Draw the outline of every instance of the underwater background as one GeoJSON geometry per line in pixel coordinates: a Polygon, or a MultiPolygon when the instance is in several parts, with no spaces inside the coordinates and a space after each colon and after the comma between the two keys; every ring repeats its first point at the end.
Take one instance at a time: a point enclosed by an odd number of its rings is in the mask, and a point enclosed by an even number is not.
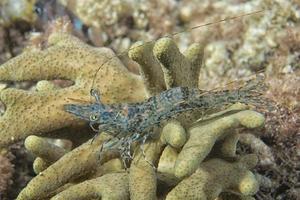
{"type": "Polygon", "coordinates": [[[0,89],[1,104],[0,109],[0,199],[100,199],[151,199],[297,199],[300,195],[299,173],[300,121],[300,64],[300,0],[225,0],[221,1],[207,0],[85,0],[0,0],[0,89]],[[264,83],[267,87],[262,94],[273,108],[235,104],[217,109],[212,106],[207,113],[196,112],[171,120],[155,130],[160,136],[146,144],[146,157],[155,165],[155,170],[143,157],[143,152],[136,150],[133,160],[139,167],[130,167],[128,175],[122,162],[115,152],[110,152],[99,161],[100,146],[110,135],[101,134],[93,143],[88,142],[95,134],[87,124],[63,111],[62,105],[66,103],[84,103],[94,101],[88,92],[94,87],[101,90],[101,100],[107,103],[125,103],[140,102],[171,88],[181,86],[196,87],[204,91],[210,91],[215,88],[234,89],[242,85],[254,74],[264,74],[264,83]],[[104,189],[95,192],[83,183],[88,180],[95,181],[87,183],[104,189]]]}

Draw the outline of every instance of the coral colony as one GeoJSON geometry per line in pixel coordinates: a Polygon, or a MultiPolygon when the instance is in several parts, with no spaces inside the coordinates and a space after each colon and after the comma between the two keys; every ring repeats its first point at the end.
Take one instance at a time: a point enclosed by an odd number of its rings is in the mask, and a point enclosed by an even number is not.
{"type": "MultiPolygon", "coordinates": [[[[272,188],[274,183],[267,176],[259,174],[258,167],[264,166],[274,171],[283,166],[283,170],[296,169],[278,162],[279,158],[260,138],[249,131],[272,125],[262,109],[256,108],[269,106],[270,102],[261,95],[275,95],[265,91],[264,81],[259,75],[247,81],[235,82],[240,85],[231,84],[211,90],[212,85],[222,85],[230,79],[243,77],[264,68],[267,74],[276,71],[283,73],[295,70],[299,59],[298,37],[289,37],[284,28],[289,24],[295,32],[299,32],[295,25],[300,15],[299,7],[292,1],[276,0],[272,1],[254,0],[237,4],[224,1],[205,1],[199,6],[193,1],[177,1],[169,0],[159,5],[156,1],[105,1],[57,0],[60,6],[69,9],[75,17],[70,17],[73,23],[65,18],[58,18],[49,24],[45,33],[32,34],[25,49],[0,66],[0,82],[37,81],[32,90],[0,87],[0,97],[5,107],[5,112],[0,118],[0,175],[4,178],[0,182],[0,193],[7,190],[9,181],[13,175],[13,166],[2,151],[8,151],[8,146],[22,140],[27,151],[34,156],[33,168],[35,175],[17,196],[17,200],[36,200],[40,199],[63,200],[101,199],[106,200],[146,200],[163,199],[170,200],[195,199],[204,200],[229,199],[252,200],[261,195],[259,187],[272,188]],[[204,28],[200,32],[194,31],[182,31],[182,35],[166,37],[162,36],[185,28],[217,21],[213,30],[204,28]],[[244,20],[219,20],[231,16],[246,15],[251,9],[256,13],[244,20]],[[237,142],[250,146],[255,154],[241,150],[237,142]],[[78,36],[71,35],[72,24],[78,36]],[[65,86],[54,81],[71,82],[65,86]],[[89,41],[93,46],[84,41],[89,41]]],[[[31,24],[39,18],[48,20],[52,14],[48,8],[52,1],[45,6],[36,5],[36,1],[5,0],[0,2],[0,25],[7,28],[19,20],[31,24]],[[36,13],[31,12],[35,6],[36,13]]],[[[296,95],[288,95],[288,104],[292,107],[297,105],[296,95]]],[[[281,189],[290,186],[293,179],[280,174],[286,183],[281,189]]]]}
{"type": "MultiPolygon", "coordinates": [[[[133,159],[126,173],[118,152],[112,147],[100,152],[101,145],[111,138],[111,134],[103,132],[93,139],[85,140],[89,136],[93,138],[88,127],[79,119],[64,111],[64,105],[69,104],[82,105],[90,100],[89,91],[93,81],[94,73],[103,63],[107,57],[112,57],[113,53],[109,49],[90,47],[74,37],[66,33],[55,33],[49,35],[47,42],[48,47],[41,49],[33,47],[3,65],[0,69],[0,76],[2,80],[39,80],[56,78],[69,79],[75,82],[72,86],[65,88],[55,88],[50,81],[42,81],[37,84],[37,91],[24,91],[16,89],[7,89],[1,92],[1,98],[8,108],[0,124],[2,132],[1,147],[27,137],[25,145],[28,150],[37,156],[34,166],[37,176],[31,180],[19,195],[17,199],[34,199],[50,197],[54,199],[86,199],[100,197],[108,199],[114,198],[155,199],[158,181],[166,187],[174,188],[165,198],[170,199],[180,199],[195,195],[193,198],[207,198],[212,199],[219,196],[222,191],[233,187],[239,195],[246,197],[256,193],[258,185],[254,175],[249,171],[257,161],[255,155],[236,156],[235,151],[237,140],[234,129],[240,127],[253,128],[262,126],[264,122],[264,117],[255,111],[247,110],[248,106],[242,104],[207,118],[205,123],[197,122],[196,114],[192,112],[177,122],[166,122],[162,131],[156,132],[157,137],[142,144],[143,148],[134,148],[133,159]],[[69,139],[76,145],[73,150],[68,152],[60,147],[49,143],[46,138],[39,136],[46,136],[69,139]],[[13,122],[19,126],[8,126],[7,121],[13,122]],[[192,187],[201,188],[201,192],[194,192],[192,187]],[[234,161],[226,161],[226,157],[231,157],[234,161]],[[218,182],[218,185],[206,186],[218,182]],[[211,152],[220,152],[215,155],[211,152]]],[[[163,88],[172,88],[176,86],[196,86],[197,78],[192,69],[201,63],[196,60],[202,58],[202,48],[196,44],[192,45],[184,56],[180,53],[174,42],[167,38],[163,38],[151,46],[142,46],[129,52],[135,60],[141,64],[142,78],[129,72],[116,57],[101,67],[97,76],[94,87],[101,92],[101,102],[108,104],[126,102],[142,102],[152,94],[169,94],[163,88]],[[180,62],[172,62],[168,58],[175,55],[180,62]],[[148,62],[153,62],[150,69],[148,62]],[[158,72],[163,74],[154,76],[158,72]],[[158,65],[160,60],[163,65],[158,65]]],[[[212,106],[212,111],[206,114],[217,112],[218,108],[212,106]]],[[[226,99],[226,95],[222,96],[223,91],[215,94],[226,99]]],[[[168,91],[182,91],[178,88],[168,91]]]]}

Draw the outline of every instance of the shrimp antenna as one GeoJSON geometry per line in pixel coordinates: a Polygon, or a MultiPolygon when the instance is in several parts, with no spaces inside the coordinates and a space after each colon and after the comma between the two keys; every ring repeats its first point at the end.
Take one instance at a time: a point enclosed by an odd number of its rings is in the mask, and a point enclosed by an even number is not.
{"type": "MultiPolygon", "coordinates": [[[[225,22],[236,19],[246,17],[252,15],[259,14],[265,11],[264,8],[263,10],[259,10],[252,12],[247,13],[235,16],[228,17],[220,20],[199,25],[183,29],[182,31],[176,32],[166,35],[160,38],[172,37],[176,36],[180,34],[198,29],[202,27],[215,25],[220,23],[225,22]]],[[[125,55],[129,52],[128,51],[135,49],[153,42],[157,41],[159,39],[153,39],[155,40],[150,40],[140,45],[135,46],[123,51],[120,53],[110,57],[99,66],[93,78],[92,84],[90,92],[91,94],[94,86],[96,78],[98,73],[102,67],[114,58],[125,55]]]]}

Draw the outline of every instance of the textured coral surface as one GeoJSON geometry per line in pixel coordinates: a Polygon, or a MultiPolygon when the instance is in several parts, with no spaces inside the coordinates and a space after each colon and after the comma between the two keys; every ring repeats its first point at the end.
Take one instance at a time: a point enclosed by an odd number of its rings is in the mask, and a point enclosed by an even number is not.
{"type": "Polygon", "coordinates": [[[142,81],[138,76],[131,74],[113,54],[109,49],[89,47],[74,37],[63,33],[54,33],[48,37],[48,48],[44,49],[28,49],[18,56],[10,60],[1,66],[0,71],[0,76],[2,81],[15,81],[53,79],[65,79],[75,81],[71,87],[59,89],[49,89],[51,83],[47,83],[47,86],[38,88],[41,91],[27,91],[10,88],[6,89],[1,92],[1,100],[6,106],[6,113],[0,118],[1,138],[0,146],[11,143],[24,138],[30,134],[37,134],[43,132],[48,132],[72,125],[78,125],[78,120],[75,120],[63,111],[62,106],[68,103],[75,102],[73,99],[80,101],[90,101],[89,91],[92,86],[95,71],[100,67],[101,68],[95,80],[96,84],[94,87],[100,90],[104,102],[111,103],[125,101],[138,101],[144,99],[146,94],[142,81]],[[18,124],[18,126],[10,126],[8,122],[18,124]],[[108,63],[104,63],[109,57],[113,57],[108,63]],[[15,113],[21,113],[17,116],[15,113]]]}
{"type": "Polygon", "coordinates": [[[16,156],[1,162],[1,194],[4,199],[15,199],[21,188],[24,188],[18,199],[119,199],[183,199],[215,199],[268,199],[296,199],[299,195],[298,167],[299,159],[299,103],[300,99],[299,84],[299,2],[279,0],[225,1],[205,1],[183,0],[153,1],[117,0],[107,1],[89,0],[84,3],[76,0],[34,1],[0,1],[0,63],[10,60],[0,67],[0,79],[7,82],[0,87],[0,96],[5,105],[0,105],[1,116],[0,121],[0,146],[4,147],[17,141],[25,139],[26,154],[19,144],[3,151],[11,151],[16,156]],[[103,133],[90,142],[94,134],[85,123],[64,112],[61,106],[67,103],[81,104],[94,101],[88,92],[93,87],[100,90],[104,103],[141,101],[166,89],[176,86],[200,87],[206,90],[246,75],[263,68],[270,86],[265,95],[277,103],[274,110],[262,109],[259,113],[242,104],[214,114],[197,112],[182,116],[164,124],[155,131],[156,137],[148,141],[143,147],[133,146],[134,158],[127,171],[115,150],[100,153],[100,146],[109,136],[103,133]],[[171,39],[165,38],[155,43],[147,41],[197,25],[262,9],[262,12],[245,17],[181,33],[171,39]],[[82,40],[70,35],[70,27],[61,23],[59,29],[51,24],[45,34],[27,32],[43,30],[47,22],[60,15],[68,15],[74,26],[73,33],[82,40]],[[22,51],[30,33],[30,44],[22,51]],[[35,171],[36,177],[25,187],[35,171]],[[118,57],[108,48],[101,47],[108,46],[118,53],[118,57]],[[133,45],[127,53],[120,53],[133,45]],[[248,153],[256,153],[258,160],[252,155],[248,153]],[[265,123],[265,128],[256,129],[265,123]],[[48,137],[68,139],[49,139],[48,137]],[[179,50],[186,50],[182,55],[179,50]]]}
{"type": "MultiPolygon", "coordinates": [[[[182,55],[172,40],[167,38],[162,39],[156,42],[153,47],[143,46],[130,52],[130,56],[140,63],[143,76],[140,77],[129,72],[122,64],[108,49],[90,47],[66,33],[53,33],[48,36],[46,47],[41,49],[34,46],[29,47],[22,54],[2,65],[0,73],[2,80],[34,80],[60,78],[74,81],[73,85],[63,88],[55,87],[50,81],[40,81],[36,87],[36,91],[26,91],[15,89],[4,89],[1,93],[2,100],[6,107],[6,111],[2,117],[2,136],[1,145],[4,146],[20,139],[26,138],[25,146],[36,158],[33,165],[34,170],[37,174],[19,194],[17,199],[35,199],[52,197],[52,199],[71,199],[75,196],[80,199],[86,199],[100,197],[110,199],[120,199],[127,197],[131,199],[156,199],[158,181],[155,168],[159,165],[160,156],[167,144],[179,150],[183,147],[172,167],[160,172],[161,176],[175,176],[174,183],[162,180],[161,184],[174,185],[184,178],[194,173],[202,161],[209,153],[214,145],[220,138],[224,138],[228,129],[234,129],[240,126],[251,128],[260,127],[265,119],[259,114],[253,111],[239,111],[248,107],[230,110],[238,113],[225,116],[226,110],[209,118],[205,125],[196,125],[188,131],[189,139],[180,123],[172,122],[164,128],[161,137],[150,141],[135,150],[133,159],[127,173],[113,175],[112,173],[125,171],[121,165],[111,168],[116,163],[109,161],[118,157],[118,152],[108,149],[101,153],[100,146],[110,137],[103,133],[99,136],[82,144],[79,143],[80,139],[73,138],[74,149],[70,151],[53,143],[45,138],[34,136],[26,137],[31,134],[48,136],[50,131],[54,136],[72,138],[76,129],[68,135],[69,132],[55,131],[70,126],[79,126],[80,122],[63,111],[62,105],[77,100],[89,102],[88,88],[93,84],[94,74],[90,71],[95,71],[99,68],[94,87],[100,90],[103,101],[109,103],[140,101],[150,95],[175,86],[197,86],[198,76],[200,64],[198,60],[202,58],[202,47],[194,44],[182,55]],[[154,83],[160,82],[151,70],[160,71],[163,80],[162,87],[154,83]],[[17,121],[24,121],[20,126],[12,127],[6,126],[7,122],[21,123],[17,121]],[[116,183],[120,185],[119,193],[109,192],[116,183]],[[195,141],[197,144],[192,145],[194,153],[188,153],[192,149],[188,146],[195,141]],[[206,135],[200,132],[197,128],[207,131],[206,135]],[[153,56],[143,57],[147,52],[153,56]],[[201,139],[202,135],[211,139],[201,139]],[[147,60],[152,61],[153,65],[149,65],[147,60]],[[14,113],[23,113],[15,117],[14,113]],[[76,195],[73,191],[78,191],[80,195],[76,195]],[[205,141],[206,145],[197,143],[205,141]],[[173,56],[178,60],[174,63],[173,56]],[[129,88],[135,88],[131,93],[129,88]],[[108,179],[111,183],[106,183],[108,179]]],[[[224,188],[238,186],[242,180],[239,175],[231,180],[232,184],[221,186],[222,190],[218,187],[212,188],[216,198],[224,188]]],[[[203,176],[204,185],[215,177],[223,176],[224,181],[228,173],[215,174],[218,170],[203,176]]],[[[223,154],[235,151],[236,142],[224,142],[224,146],[231,143],[229,149],[224,147],[223,154]]],[[[240,195],[255,195],[256,189],[248,193],[240,190],[240,195]]],[[[249,173],[246,165],[238,164],[244,173],[249,173]]],[[[248,183],[256,188],[255,178],[248,183]]],[[[198,198],[206,194],[200,192],[198,198]]],[[[230,157],[237,159],[234,153],[230,157]]],[[[255,165],[255,161],[250,165],[255,165]]]]}

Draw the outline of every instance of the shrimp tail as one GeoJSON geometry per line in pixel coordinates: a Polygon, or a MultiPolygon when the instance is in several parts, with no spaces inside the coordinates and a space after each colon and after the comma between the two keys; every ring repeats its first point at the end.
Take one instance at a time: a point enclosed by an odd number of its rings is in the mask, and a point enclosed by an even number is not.
{"type": "Polygon", "coordinates": [[[270,101],[264,96],[266,93],[267,88],[268,88],[265,82],[265,76],[262,74],[257,74],[255,77],[245,82],[245,84],[243,85],[237,90],[239,94],[241,102],[243,103],[250,104],[254,105],[259,107],[267,105],[270,106],[270,101]]]}

